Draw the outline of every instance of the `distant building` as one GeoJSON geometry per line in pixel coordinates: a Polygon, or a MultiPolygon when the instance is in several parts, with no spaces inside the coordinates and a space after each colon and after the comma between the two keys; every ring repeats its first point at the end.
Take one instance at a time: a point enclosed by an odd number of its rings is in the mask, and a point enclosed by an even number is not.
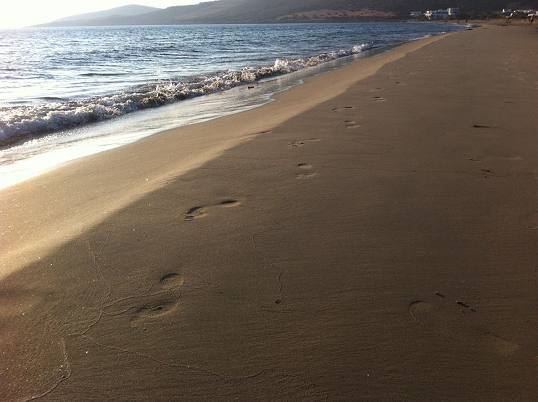
{"type": "Polygon", "coordinates": [[[509,9],[503,9],[501,13],[501,15],[506,16],[504,17],[508,19],[517,18],[528,18],[532,22],[537,16],[538,18],[538,11],[534,10],[526,9],[519,9],[515,10],[509,9]]]}
{"type": "Polygon", "coordinates": [[[446,20],[450,18],[449,13],[447,9],[440,9],[438,10],[430,10],[426,11],[424,15],[425,15],[427,19],[432,20],[446,20]]]}
{"type": "Polygon", "coordinates": [[[448,8],[447,10],[450,18],[458,18],[460,15],[460,9],[458,8],[448,8]]]}
{"type": "Polygon", "coordinates": [[[530,14],[534,14],[535,13],[534,10],[527,10],[520,9],[516,10],[513,10],[510,14],[509,16],[511,17],[520,18],[527,18],[530,14]]]}
{"type": "Polygon", "coordinates": [[[460,9],[455,7],[454,7],[446,9],[430,10],[429,10],[424,13],[424,15],[427,19],[432,20],[443,20],[459,18],[460,14],[460,9]]]}

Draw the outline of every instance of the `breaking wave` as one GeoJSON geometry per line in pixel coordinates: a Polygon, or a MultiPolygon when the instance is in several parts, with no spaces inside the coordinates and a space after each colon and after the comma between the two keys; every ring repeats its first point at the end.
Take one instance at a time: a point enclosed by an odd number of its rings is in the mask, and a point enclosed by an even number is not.
{"type": "Polygon", "coordinates": [[[220,72],[210,75],[194,77],[187,80],[173,80],[156,82],[132,88],[113,95],[95,97],[83,100],[64,101],[60,99],[48,99],[46,103],[28,106],[0,107],[0,147],[5,147],[43,135],[121,116],[132,112],[164,105],[195,97],[229,89],[267,78],[290,73],[338,59],[351,56],[372,48],[372,44],[361,44],[350,49],[320,54],[316,56],[303,58],[287,58],[277,59],[273,65],[258,67],[248,67],[238,70],[220,72]]]}

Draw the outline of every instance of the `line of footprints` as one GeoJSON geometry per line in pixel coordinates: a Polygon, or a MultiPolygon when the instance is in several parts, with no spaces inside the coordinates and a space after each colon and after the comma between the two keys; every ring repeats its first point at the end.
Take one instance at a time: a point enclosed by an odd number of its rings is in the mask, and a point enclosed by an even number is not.
{"type": "Polygon", "coordinates": [[[297,164],[298,168],[304,171],[303,173],[299,173],[296,177],[298,180],[302,180],[314,178],[317,174],[318,173],[312,171],[313,167],[313,166],[307,163],[302,163],[302,162],[297,164]]]}
{"type": "MultiPolygon", "coordinates": [[[[360,126],[355,120],[347,119],[348,120],[344,120],[344,124],[347,129],[356,129],[360,127],[360,126]]],[[[355,108],[352,106],[345,106],[343,107],[336,107],[332,109],[332,112],[336,113],[340,113],[352,110],[355,108]]]]}
{"type": "MultiPolygon", "coordinates": [[[[235,199],[226,199],[213,204],[194,206],[184,213],[184,220],[189,222],[204,218],[208,216],[212,210],[224,208],[232,208],[240,206],[241,202],[235,199]]],[[[306,180],[314,178],[319,174],[313,170],[314,168],[311,164],[304,162],[297,163],[297,168],[301,171],[295,175],[298,180],[306,180]]],[[[294,148],[298,148],[303,147],[309,144],[321,141],[319,138],[310,138],[308,139],[296,140],[289,143],[289,147],[294,148]]],[[[347,128],[354,129],[360,127],[355,120],[345,120],[344,123],[347,128]]],[[[348,111],[354,109],[354,106],[346,106],[342,107],[336,107],[331,110],[336,113],[348,111]]],[[[384,101],[384,99],[380,97],[374,97],[374,101],[384,101]]],[[[263,134],[268,133],[271,131],[269,131],[261,133],[263,134]]]]}
{"type": "Polygon", "coordinates": [[[190,209],[185,213],[184,218],[185,221],[192,221],[200,219],[206,217],[211,211],[215,209],[230,208],[234,208],[240,206],[241,202],[235,199],[226,199],[221,201],[214,204],[204,205],[200,206],[196,206],[190,209]]]}
{"type": "MultiPolygon", "coordinates": [[[[297,163],[297,168],[302,172],[297,174],[296,177],[299,180],[304,180],[311,179],[317,176],[317,173],[313,171],[313,167],[311,164],[304,162],[297,163]]],[[[308,139],[293,141],[288,145],[292,148],[299,148],[311,143],[319,142],[321,140],[318,138],[312,138],[308,139]]]]}
{"type": "Polygon", "coordinates": [[[148,320],[152,320],[160,318],[174,311],[179,306],[180,289],[184,282],[184,280],[182,276],[176,273],[170,273],[162,277],[159,282],[159,285],[163,293],[159,294],[155,297],[150,299],[144,304],[136,308],[130,322],[132,327],[143,325],[148,320]]]}
{"type": "Polygon", "coordinates": [[[139,327],[146,329],[146,324],[153,322],[162,318],[176,310],[179,306],[179,302],[181,295],[181,288],[184,283],[184,277],[175,271],[161,276],[160,280],[151,287],[147,292],[126,297],[109,303],[104,306],[104,316],[116,317],[128,315],[130,326],[134,328],[139,327]],[[132,303],[140,299],[140,303],[132,303]]]}

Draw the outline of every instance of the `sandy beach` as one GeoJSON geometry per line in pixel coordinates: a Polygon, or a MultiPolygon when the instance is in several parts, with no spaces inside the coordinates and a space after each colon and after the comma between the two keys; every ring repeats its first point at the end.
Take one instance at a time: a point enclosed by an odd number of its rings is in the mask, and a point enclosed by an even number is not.
{"type": "Polygon", "coordinates": [[[313,78],[261,108],[200,124],[172,130],[114,150],[94,155],[0,192],[0,400],[87,401],[529,401],[538,400],[538,299],[537,295],[538,205],[538,32],[535,27],[485,25],[477,29],[413,42],[313,78]]]}

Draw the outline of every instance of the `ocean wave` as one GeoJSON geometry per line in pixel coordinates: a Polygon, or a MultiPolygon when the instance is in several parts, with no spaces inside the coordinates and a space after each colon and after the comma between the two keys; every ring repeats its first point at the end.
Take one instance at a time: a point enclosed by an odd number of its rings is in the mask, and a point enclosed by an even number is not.
{"type": "Polygon", "coordinates": [[[304,58],[281,58],[276,60],[273,65],[258,67],[247,67],[240,70],[224,71],[209,75],[194,77],[190,80],[162,81],[139,86],[116,94],[74,101],[53,101],[39,105],[6,107],[0,107],[0,148],[29,140],[39,136],[96,122],[107,120],[137,111],[160,106],[199,96],[229,89],[258,81],[262,79],[290,73],[338,59],[351,56],[372,48],[372,44],[361,44],[349,49],[330,52],[304,58]]]}

